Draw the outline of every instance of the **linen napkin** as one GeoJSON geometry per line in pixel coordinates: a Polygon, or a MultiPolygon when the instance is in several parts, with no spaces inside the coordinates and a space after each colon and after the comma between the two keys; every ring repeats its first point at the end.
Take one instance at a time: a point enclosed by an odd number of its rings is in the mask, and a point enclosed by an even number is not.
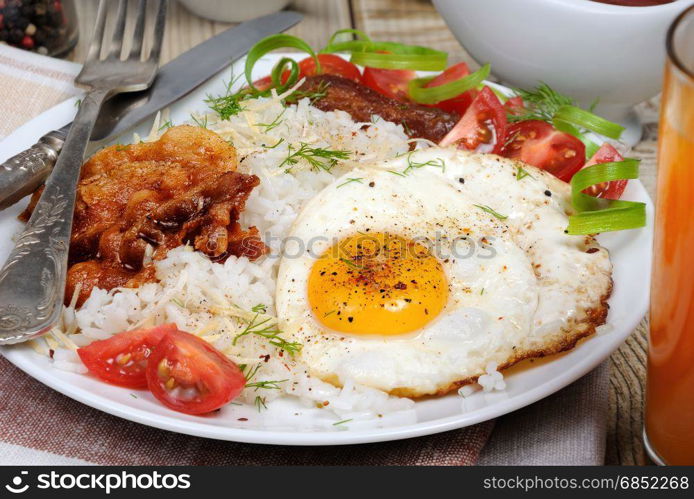
{"type": "MultiPolygon", "coordinates": [[[[0,465],[60,465],[83,464],[118,465],[461,465],[484,464],[603,464],[604,456],[608,371],[606,363],[587,376],[553,396],[498,420],[493,434],[494,421],[436,435],[386,443],[324,447],[298,447],[254,445],[208,440],[151,428],[106,414],[63,396],[23,373],[4,358],[0,356],[0,465]]],[[[79,92],[71,83],[81,67],[77,64],[34,54],[0,45],[0,108],[4,118],[0,123],[0,139],[35,116],[79,92]]]]}

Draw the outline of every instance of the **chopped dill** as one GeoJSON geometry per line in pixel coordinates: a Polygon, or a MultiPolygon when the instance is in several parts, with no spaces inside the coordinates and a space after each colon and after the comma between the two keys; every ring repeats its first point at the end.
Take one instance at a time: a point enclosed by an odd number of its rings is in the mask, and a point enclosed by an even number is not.
{"type": "Polygon", "coordinates": [[[286,110],[286,108],[282,110],[282,111],[272,122],[267,124],[261,123],[257,123],[254,125],[265,128],[265,133],[267,133],[275,128],[280,125],[283,121],[282,119],[281,119],[284,114],[286,110]]]}
{"type": "Polygon", "coordinates": [[[516,179],[517,181],[522,179],[526,177],[535,178],[523,168],[520,166],[518,166],[516,175],[516,179]]]}
{"type": "Polygon", "coordinates": [[[296,150],[290,143],[288,150],[288,155],[279,166],[281,168],[287,165],[290,167],[295,165],[302,159],[309,163],[312,168],[324,170],[329,172],[338,162],[338,160],[345,160],[350,158],[349,151],[343,150],[330,150],[318,147],[311,147],[308,143],[301,142],[296,150]]]}
{"type": "Polygon", "coordinates": [[[302,345],[296,342],[289,342],[280,336],[281,332],[276,325],[267,324],[272,318],[266,318],[262,320],[258,321],[260,313],[256,313],[255,317],[249,322],[243,331],[234,337],[232,344],[236,345],[238,339],[244,336],[252,334],[268,339],[270,344],[286,351],[292,355],[300,350],[302,345]]]}
{"type": "Polygon", "coordinates": [[[246,109],[241,105],[244,100],[258,96],[251,88],[244,88],[234,93],[232,89],[237,80],[244,75],[240,75],[231,79],[227,84],[225,94],[214,97],[209,94],[205,101],[209,108],[219,116],[221,120],[227,120],[231,117],[246,109]]]}
{"type": "Polygon", "coordinates": [[[128,144],[122,145],[124,144],[116,144],[115,149],[117,151],[124,151],[128,149],[130,145],[128,144]]]}
{"type": "Polygon", "coordinates": [[[285,99],[285,103],[291,104],[296,103],[300,100],[307,97],[312,105],[316,101],[321,99],[327,95],[327,90],[331,83],[325,81],[321,81],[318,86],[315,90],[297,90],[290,95],[285,99]]]}
{"type": "Polygon", "coordinates": [[[76,99],[76,100],[74,104],[75,107],[78,108],[81,106],[82,99],[76,99]]]}
{"type": "Polygon", "coordinates": [[[271,146],[263,145],[266,149],[273,149],[280,145],[280,144],[284,142],[285,139],[284,138],[280,138],[278,142],[275,144],[271,146]]]}
{"type": "Polygon", "coordinates": [[[475,204],[474,206],[478,207],[479,208],[500,220],[504,220],[508,218],[508,216],[504,215],[501,214],[496,211],[490,207],[485,205],[479,205],[475,204]]]}
{"type": "Polygon", "coordinates": [[[480,292],[480,295],[484,295],[485,289],[486,288],[482,288],[480,292]]]}
{"type": "Polygon", "coordinates": [[[572,99],[557,92],[551,88],[545,83],[540,83],[534,90],[530,91],[519,89],[515,89],[516,94],[522,98],[525,106],[525,111],[517,115],[509,114],[508,118],[510,122],[515,122],[529,120],[539,120],[551,123],[556,111],[563,106],[576,104],[572,99]]]}
{"type": "Polygon", "coordinates": [[[158,129],[159,133],[160,132],[163,130],[170,128],[174,126],[173,122],[171,120],[167,120],[166,122],[161,125],[158,129]]]}
{"type": "Polygon", "coordinates": [[[255,313],[266,313],[267,309],[267,305],[261,303],[256,305],[250,309],[255,313]]]}
{"type": "Polygon", "coordinates": [[[130,393],[130,396],[135,399],[139,398],[133,393],[130,393]]]}
{"type": "Polygon", "coordinates": [[[176,298],[172,298],[170,301],[176,305],[181,308],[186,308],[184,303],[180,300],[176,298]]]}
{"type": "Polygon", "coordinates": [[[407,159],[408,165],[406,169],[402,172],[403,176],[407,175],[411,170],[421,168],[427,166],[431,166],[438,167],[445,171],[445,162],[442,158],[438,158],[424,162],[417,162],[412,160],[412,155],[414,151],[408,152],[407,159]]]}
{"type": "Polygon", "coordinates": [[[202,119],[199,118],[192,114],[190,116],[191,118],[199,127],[207,129],[208,123],[208,119],[207,115],[204,115],[202,119]]]}
{"type": "Polygon", "coordinates": [[[254,404],[260,413],[263,409],[267,409],[266,401],[266,397],[256,396],[255,399],[254,404]]]}
{"type": "Polygon", "coordinates": [[[255,375],[261,366],[260,364],[256,364],[251,368],[249,370],[247,374],[246,372],[246,368],[249,367],[245,364],[244,364],[240,366],[239,367],[244,375],[246,382],[250,382],[251,380],[255,375]]]}
{"type": "Polygon", "coordinates": [[[330,315],[335,313],[337,311],[333,310],[330,310],[332,311],[327,312],[322,316],[325,317],[326,317],[330,315]]]}
{"type": "Polygon", "coordinates": [[[333,423],[333,426],[337,426],[353,421],[353,419],[347,419],[333,423]]]}
{"type": "Polygon", "coordinates": [[[398,176],[405,177],[406,175],[404,173],[398,172],[394,170],[387,170],[389,174],[390,173],[398,176]]]}
{"type": "Polygon", "coordinates": [[[337,186],[337,188],[343,187],[344,186],[350,183],[354,182],[358,183],[362,183],[363,178],[348,178],[345,182],[337,186]]]}
{"type": "Polygon", "coordinates": [[[255,391],[258,391],[260,389],[274,389],[279,390],[280,388],[279,383],[282,383],[288,381],[288,379],[281,380],[265,381],[261,381],[246,383],[245,388],[255,388],[255,391]]]}
{"type": "Polygon", "coordinates": [[[364,269],[364,267],[353,262],[348,259],[342,258],[340,258],[341,261],[351,267],[357,269],[364,269]]]}

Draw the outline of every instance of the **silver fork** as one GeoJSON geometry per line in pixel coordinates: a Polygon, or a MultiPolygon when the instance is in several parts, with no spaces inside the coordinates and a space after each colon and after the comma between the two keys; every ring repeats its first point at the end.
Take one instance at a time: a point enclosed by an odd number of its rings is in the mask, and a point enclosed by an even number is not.
{"type": "Polygon", "coordinates": [[[26,227],[16,239],[15,246],[0,272],[0,344],[18,343],[49,331],[59,320],[64,299],[69,247],[77,185],[88,140],[102,104],[108,98],[119,93],[146,90],[152,83],[156,74],[161,48],[168,0],[160,0],[156,12],[149,56],[145,55],[145,22],[148,0],[138,0],[132,46],[126,55],[123,45],[128,9],[128,0],[118,0],[114,32],[111,41],[106,40],[105,27],[113,1],[101,0],[98,7],[96,26],[84,67],[75,80],[75,84],[87,90],[54,169],[26,227]],[[103,46],[106,53],[105,57],[101,56],[103,46]]]}

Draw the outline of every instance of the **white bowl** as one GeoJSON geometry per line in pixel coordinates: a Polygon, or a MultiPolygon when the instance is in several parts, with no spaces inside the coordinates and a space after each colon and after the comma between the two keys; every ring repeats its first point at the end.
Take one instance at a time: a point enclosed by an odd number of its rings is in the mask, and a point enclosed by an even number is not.
{"type": "Polygon", "coordinates": [[[289,4],[290,0],[179,0],[190,12],[201,17],[215,21],[224,22],[241,22],[272,13],[280,10],[289,4]]]}
{"type": "Polygon", "coordinates": [[[583,0],[433,0],[434,4],[459,41],[477,61],[491,63],[493,74],[514,87],[531,88],[542,80],[561,93],[569,95],[586,107],[599,97],[598,113],[631,127],[632,134],[637,133],[635,140],[625,137],[629,143],[640,138],[640,129],[634,121],[633,106],[657,94],[661,88],[665,54],[665,36],[667,29],[676,16],[691,4],[694,0],[677,0],[672,3],[649,7],[625,7],[583,0]]]}

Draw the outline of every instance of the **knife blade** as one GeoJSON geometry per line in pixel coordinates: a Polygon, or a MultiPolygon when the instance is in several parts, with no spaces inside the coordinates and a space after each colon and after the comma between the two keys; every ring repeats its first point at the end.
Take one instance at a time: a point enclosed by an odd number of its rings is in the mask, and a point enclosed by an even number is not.
{"type": "MultiPolygon", "coordinates": [[[[190,92],[246,53],[257,42],[266,36],[286,30],[298,23],[303,17],[299,12],[281,11],[242,23],[219,34],[194,47],[161,67],[153,84],[148,91],[130,94],[122,94],[107,101],[103,107],[91,136],[92,141],[114,137],[190,92]]],[[[0,210],[5,209],[32,192],[42,184],[50,174],[71,124],[42,136],[35,145],[4,162],[0,167],[0,210]]]]}

